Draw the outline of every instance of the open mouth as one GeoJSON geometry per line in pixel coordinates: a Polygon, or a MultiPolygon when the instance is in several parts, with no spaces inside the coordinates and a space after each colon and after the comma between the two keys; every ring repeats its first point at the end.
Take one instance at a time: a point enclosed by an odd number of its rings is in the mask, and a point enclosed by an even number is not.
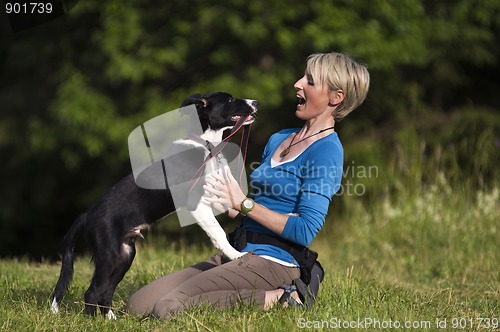
{"type": "Polygon", "coordinates": [[[305,98],[301,97],[302,96],[297,95],[298,101],[298,106],[302,106],[304,105],[306,101],[305,98]]]}
{"type": "Polygon", "coordinates": [[[247,117],[246,121],[242,124],[245,125],[247,125],[253,123],[255,121],[255,117],[253,115],[249,114],[250,115],[240,115],[232,116],[231,119],[232,121],[237,122],[243,117],[247,117]]]}

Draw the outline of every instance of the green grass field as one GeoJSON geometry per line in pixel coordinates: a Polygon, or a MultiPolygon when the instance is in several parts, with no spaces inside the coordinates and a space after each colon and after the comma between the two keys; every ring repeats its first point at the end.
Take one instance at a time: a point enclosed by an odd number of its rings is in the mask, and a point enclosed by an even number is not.
{"type": "Polygon", "coordinates": [[[446,183],[440,183],[417,196],[401,197],[397,200],[381,199],[380,204],[368,209],[354,197],[346,198],[346,212],[341,220],[329,220],[319,236],[313,243],[327,272],[315,307],[309,311],[279,308],[264,311],[250,306],[242,306],[233,310],[216,310],[205,307],[190,311],[171,321],[132,317],[122,311],[128,295],[149,281],[208,257],[213,251],[209,245],[190,246],[184,241],[165,246],[162,237],[153,235],[140,247],[132,268],[117,289],[114,300],[118,321],[108,321],[100,317],[90,318],[83,313],[83,295],[93,270],[89,257],[81,257],[76,261],[74,281],[63,302],[61,314],[53,315],[49,309],[49,297],[59,273],[59,264],[31,263],[26,260],[0,260],[1,279],[0,296],[0,328],[6,331],[170,331],[174,330],[213,331],[232,330],[243,331],[289,331],[303,328],[322,329],[350,326],[349,330],[385,330],[409,323],[416,330],[438,330],[446,321],[446,330],[482,331],[491,330],[498,325],[500,302],[500,255],[498,247],[500,213],[499,208],[500,191],[478,192],[475,200],[465,201],[462,195],[456,195],[446,183]]]}
{"type": "MultiPolygon", "coordinates": [[[[156,230],[140,246],[132,268],[118,287],[114,299],[114,308],[118,318],[115,322],[98,317],[88,317],[84,314],[83,295],[93,272],[89,257],[81,257],[76,261],[74,282],[63,300],[60,315],[53,315],[49,308],[49,299],[59,273],[59,264],[34,263],[21,259],[0,260],[0,330],[7,331],[280,331],[339,329],[367,331],[371,330],[482,331],[499,330],[500,308],[500,226],[500,191],[493,176],[489,186],[478,185],[478,181],[463,180],[451,183],[447,179],[460,178],[459,168],[442,167],[445,159],[418,159],[408,143],[405,154],[373,177],[349,176],[346,180],[355,181],[367,191],[363,197],[346,193],[335,198],[323,229],[311,246],[319,252],[326,275],[315,306],[309,311],[277,307],[264,311],[252,306],[241,306],[232,310],[218,310],[202,307],[191,310],[170,321],[133,317],[122,311],[128,296],[140,287],[161,276],[204,259],[215,252],[200,232],[202,243],[156,230]]],[[[418,151],[419,144],[413,144],[414,150],[418,151]]]]}

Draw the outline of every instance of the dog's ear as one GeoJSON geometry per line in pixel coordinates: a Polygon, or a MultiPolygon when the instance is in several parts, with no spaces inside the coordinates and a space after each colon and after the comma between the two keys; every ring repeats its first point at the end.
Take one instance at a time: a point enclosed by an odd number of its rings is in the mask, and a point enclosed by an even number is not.
{"type": "Polygon", "coordinates": [[[194,104],[198,111],[199,110],[205,108],[207,105],[207,100],[200,94],[195,94],[187,98],[182,102],[181,107],[183,107],[194,104]]]}

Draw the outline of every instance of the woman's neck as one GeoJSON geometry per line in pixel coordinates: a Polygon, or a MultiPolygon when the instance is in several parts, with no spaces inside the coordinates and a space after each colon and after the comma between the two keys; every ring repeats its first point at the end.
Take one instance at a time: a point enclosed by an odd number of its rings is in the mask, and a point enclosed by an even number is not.
{"type": "MultiPolygon", "coordinates": [[[[312,119],[307,121],[297,134],[297,138],[295,139],[300,139],[319,132],[327,128],[330,128],[335,126],[335,122],[332,116],[328,121],[319,121],[316,119],[312,119]]],[[[335,130],[332,130],[325,131],[324,135],[323,133],[318,136],[322,137],[330,134],[335,130]]]]}

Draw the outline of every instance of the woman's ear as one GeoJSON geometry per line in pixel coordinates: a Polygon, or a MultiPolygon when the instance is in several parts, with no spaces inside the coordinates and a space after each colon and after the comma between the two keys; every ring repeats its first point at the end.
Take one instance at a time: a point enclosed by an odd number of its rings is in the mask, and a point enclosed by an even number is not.
{"type": "Polygon", "coordinates": [[[332,91],[330,93],[329,101],[328,106],[334,107],[332,106],[338,106],[344,99],[344,94],[343,90],[339,89],[338,90],[332,91]]]}

